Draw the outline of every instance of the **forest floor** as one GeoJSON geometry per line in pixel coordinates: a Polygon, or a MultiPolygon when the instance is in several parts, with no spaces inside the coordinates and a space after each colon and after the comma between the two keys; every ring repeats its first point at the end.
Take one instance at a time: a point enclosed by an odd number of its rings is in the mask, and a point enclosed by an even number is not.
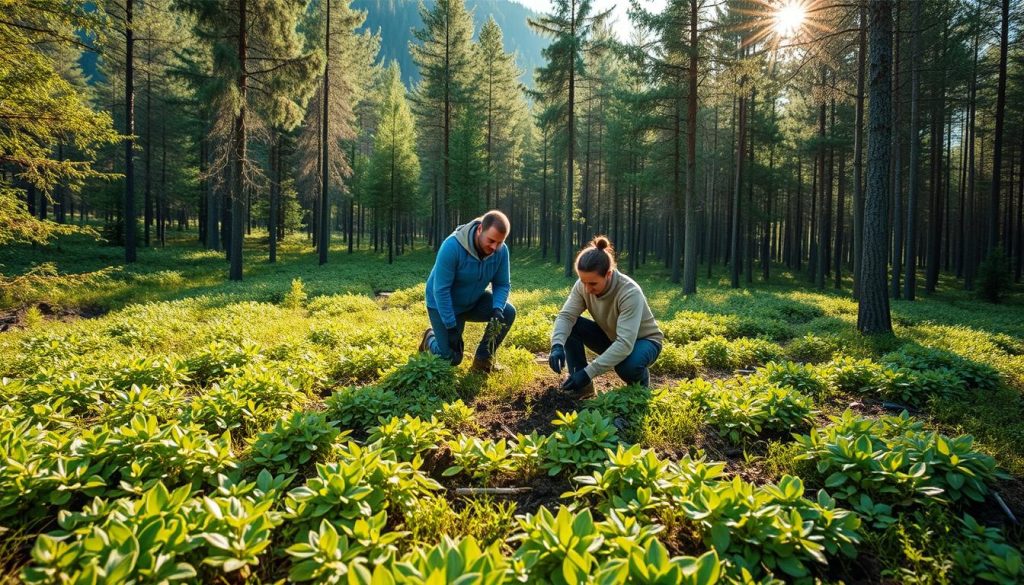
{"type": "MultiPolygon", "coordinates": [[[[846,290],[816,290],[806,277],[775,266],[771,280],[734,290],[721,270],[700,273],[697,295],[682,295],[662,263],[648,264],[632,275],[644,289],[668,342],[654,372],[651,390],[621,386],[613,373],[597,379],[598,399],[580,402],[563,394],[545,359],[552,320],[571,284],[557,264],[542,260],[536,250],[513,249],[511,300],[520,314],[496,360],[505,370],[485,378],[460,365],[452,382],[468,410],[445,421],[451,440],[461,431],[482,440],[520,442],[523,435],[553,436],[571,427],[586,436],[604,423],[555,422],[562,414],[589,409],[606,416],[613,442],[645,446],[670,461],[701,457],[724,463],[723,478],[737,477],[753,486],[773,485],[788,475],[802,477],[808,499],[824,486],[834,492],[832,469],[822,470],[824,457],[803,457],[806,445],[797,439],[840,424],[843,414],[875,421],[907,410],[922,429],[953,437],[969,433],[975,440],[956,452],[966,458],[989,455],[1008,475],[988,477],[981,501],[954,496],[935,514],[920,494],[896,498],[882,521],[867,514],[859,561],[840,559],[813,573],[826,582],[902,581],[901,568],[956,577],[957,549],[949,544],[964,513],[1001,530],[1001,538],[1020,548],[1024,531],[1008,519],[994,493],[1019,520],[1024,516],[1024,295],[1019,286],[999,305],[983,303],[945,276],[936,295],[891,303],[895,335],[867,339],[855,332],[857,306],[846,290]],[[875,375],[870,384],[851,384],[845,379],[875,375]],[[955,569],[927,569],[944,560],[955,569]],[[786,391],[765,390],[766,383],[786,391]]],[[[378,400],[380,391],[404,392],[399,382],[416,373],[411,357],[427,323],[422,285],[431,269],[432,253],[420,247],[387,264],[386,257],[363,249],[349,255],[343,242],[336,242],[327,265],[319,266],[302,237],[284,241],[276,264],[267,263],[259,236],[247,241],[244,282],[228,282],[223,254],[200,249],[191,233],[173,234],[166,248],[141,248],[137,264],[120,266],[121,251],[75,236],[47,246],[0,248],[0,270],[9,277],[26,274],[34,264],[51,261],[58,274],[97,271],[92,277],[40,284],[30,278],[7,288],[0,300],[0,377],[51,382],[73,370],[87,379],[143,379],[181,389],[180,397],[152,409],[162,421],[185,418],[213,429],[195,404],[214,378],[200,364],[230,343],[306,393],[295,409],[359,418],[359,400],[378,400]]],[[[500,473],[482,484],[460,474],[444,475],[453,460],[448,446],[438,445],[423,468],[445,487],[529,487],[527,492],[508,496],[518,515],[591,501],[571,493],[580,486],[571,473],[500,473]]],[[[232,431],[244,462],[255,436],[292,409],[285,405],[232,431]]],[[[673,555],[701,553],[700,538],[675,526],[663,538],[673,555]]],[[[124,422],[123,416],[87,404],[60,432],[85,424],[124,422]]],[[[879,495],[863,484],[836,505],[854,509],[862,494],[879,495]]],[[[0,563],[11,570],[26,563],[25,546],[0,563]]],[[[451,513],[469,525],[467,502],[453,500],[451,513]]],[[[467,329],[467,354],[484,330],[474,323],[467,329]]],[[[355,438],[365,438],[372,425],[349,424],[355,438]]],[[[44,508],[40,526],[53,529],[53,509],[44,508]]],[[[14,404],[34,393],[11,391],[5,399],[14,404]]],[[[126,407],[149,413],[145,398],[126,407]]],[[[418,527],[414,538],[428,540],[433,535],[418,527]]],[[[896,439],[883,433],[876,439],[891,446],[896,439]]],[[[0,528],[13,525],[0,508],[0,528]]],[[[928,456],[946,448],[940,439],[928,456]]]]}

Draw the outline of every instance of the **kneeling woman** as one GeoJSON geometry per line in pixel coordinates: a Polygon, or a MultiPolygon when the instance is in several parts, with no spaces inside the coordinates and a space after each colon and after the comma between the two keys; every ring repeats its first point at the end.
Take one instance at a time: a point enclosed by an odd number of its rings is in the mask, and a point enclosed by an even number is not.
{"type": "Polygon", "coordinates": [[[606,237],[598,236],[576,256],[577,279],[556,319],[552,336],[549,366],[558,374],[567,362],[569,376],[561,389],[575,393],[580,399],[594,395],[593,378],[613,369],[626,384],[638,383],[649,386],[649,367],[661,352],[664,337],[655,320],[642,290],[634,280],[616,270],[612,246],[606,237]],[[585,347],[600,355],[588,366],[585,347]],[[581,317],[584,310],[588,311],[593,320],[581,317]]]}

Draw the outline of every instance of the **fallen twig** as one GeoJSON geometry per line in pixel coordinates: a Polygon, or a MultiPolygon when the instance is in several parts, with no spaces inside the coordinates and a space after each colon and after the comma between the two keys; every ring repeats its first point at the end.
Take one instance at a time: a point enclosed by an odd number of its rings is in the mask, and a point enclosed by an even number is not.
{"type": "Polygon", "coordinates": [[[481,488],[464,487],[454,489],[456,495],[478,495],[482,494],[505,495],[515,495],[531,491],[532,488],[526,487],[487,488],[481,488]]]}

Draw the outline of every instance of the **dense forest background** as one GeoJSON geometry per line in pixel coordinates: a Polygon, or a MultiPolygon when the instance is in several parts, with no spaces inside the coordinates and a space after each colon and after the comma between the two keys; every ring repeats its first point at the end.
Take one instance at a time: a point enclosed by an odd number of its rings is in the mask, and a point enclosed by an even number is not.
{"type": "Polygon", "coordinates": [[[371,247],[391,259],[423,241],[435,247],[457,224],[496,206],[512,217],[511,246],[535,248],[570,274],[572,252],[597,232],[612,236],[625,269],[662,262],[686,293],[697,292],[697,275],[727,266],[733,287],[771,279],[774,271],[793,271],[817,289],[846,288],[861,301],[860,329],[867,332],[891,330],[888,301],[959,286],[997,300],[1024,270],[1024,50],[1021,5],[1004,0],[948,0],[845,2],[826,0],[671,0],[658,10],[631,4],[632,36],[620,39],[588,1],[558,0],[541,16],[511,2],[447,0],[422,5],[403,0],[115,0],[100,2],[6,1],[0,28],[0,243],[45,242],[56,234],[91,228],[135,262],[138,246],[163,246],[168,230],[195,229],[204,247],[224,251],[231,279],[242,279],[243,239],[254,238],[267,261],[275,262],[280,237],[305,232],[321,264],[332,260],[330,242],[337,238],[350,250],[371,247]]]}

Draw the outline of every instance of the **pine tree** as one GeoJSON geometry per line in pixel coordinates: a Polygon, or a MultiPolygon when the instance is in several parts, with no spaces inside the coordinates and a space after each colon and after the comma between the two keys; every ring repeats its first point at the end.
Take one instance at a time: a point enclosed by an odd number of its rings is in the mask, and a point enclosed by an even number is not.
{"type": "Polygon", "coordinates": [[[549,63],[538,71],[541,90],[557,100],[555,104],[557,119],[564,122],[566,135],[565,146],[566,182],[564,218],[565,223],[564,242],[564,272],[566,277],[572,276],[574,196],[575,192],[575,107],[577,78],[585,75],[583,55],[589,48],[592,30],[608,18],[611,9],[591,16],[592,5],[590,0],[556,0],[552,12],[538,19],[529,19],[530,25],[536,30],[551,37],[553,42],[542,52],[549,63]]]}
{"type": "Polygon", "coordinates": [[[263,122],[258,115],[262,113],[276,119],[300,119],[301,110],[292,93],[295,87],[314,78],[313,72],[321,69],[323,63],[312,54],[302,54],[295,25],[305,3],[298,0],[180,0],[185,7],[196,14],[200,35],[212,42],[216,57],[213,83],[221,88],[216,133],[231,138],[223,142],[230,148],[216,157],[218,164],[228,169],[230,200],[229,277],[233,280],[242,280],[243,221],[245,216],[249,190],[253,188],[253,180],[262,173],[249,153],[250,129],[263,122]]]}
{"type": "Polygon", "coordinates": [[[489,209],[497,206],[499,183],[496,179],[500,170],[515,162],[507,156],[517,138],[513,130],[522,115],[522,89],[517,79],[522,73],[516,65],[514,55],[505,52],[502,31],[493,18],[489,17],[480,31],[475,64],[478,71],[476,77],[477,99],[481,102],[485,131],[486,200],[483,207],[489,209]]]}
{"type": "Polygon", "coordinates": [[[436,248],[449,231],[447,205],[451,188],[451,138],[458,116],[468,97],[472,71],[472,41],[473,27],[471,14],[467,11],[463,0],[438,0],[430,9],[421,3],[420,12],[424,28],[413,31],[418,42],[409,46],[422,78],[413,99],[420,122],[422,144],[421,149],[432,170],[441,174],[436,180],[432,233],[433,244],[436,248]]]}
{"type": "Polygon", "coordinates": [[[416,149],[416,131],[413,118],[397,63],[393,62],[386,74],[385,86],[378,110],[377,132],[374,138],[374,150],[370,163],[368,191],[373,201],[377,216],[386,220],[388,240],[388,263],[393,262],[399,220],[403,214],[407,214],[416,210],[420,167],[416,149]]]}
{"type": "Polygon", "coordinates": [[[5,18],[0,21],[0,41],[5,53],[0,63],[0,165],[7,171],[0,174],[0,245],[12,242],[45,242],[57,234],[73,232],[73,227],[40,220],[30,215],[25,197],[38,189],[47,197],[59,185],[74,189],[92,178],[111,178],[110,174],[95,167],[95,157],[99,148],[120,141],[108,114],[94,111],[68,81],[62,77],[53,59],[37,47],[47,44],[82,47],[75,30],[94,31],[98,23],[95,15],[86,10],[85,4],[60,0],[36,0],[30,3],[9,3],[4,6],[5,18]],[[57,143],[76,143],[79,160],[55,157],[57,143]]]}
{"type": "MultiPolygon", "coordinates": [[[[300,176],[307,185],[316,185],[318,200],[311,202],[319,218],[317,239],[319,263],[326,263],[332,223],[330,217],[331,185],[337,185],[342,193],[350,190],[346,182],[352,175],[349,144],[360,134],[355,113],[361,101],[367,98],[376,69],[374,65],[380,46],[380,37],[367,31],[356,32],[365,23],[366,13],[352,9],[348,0],[318,0],[308,13],[304,28],[308,49],[323,52],[326,63],[316,81],[316,89],[307,107],[306,120],[299,138],[300,176]]],[[[282,127],[279,131],[289,131],[291,127],[282,127]]]]}

